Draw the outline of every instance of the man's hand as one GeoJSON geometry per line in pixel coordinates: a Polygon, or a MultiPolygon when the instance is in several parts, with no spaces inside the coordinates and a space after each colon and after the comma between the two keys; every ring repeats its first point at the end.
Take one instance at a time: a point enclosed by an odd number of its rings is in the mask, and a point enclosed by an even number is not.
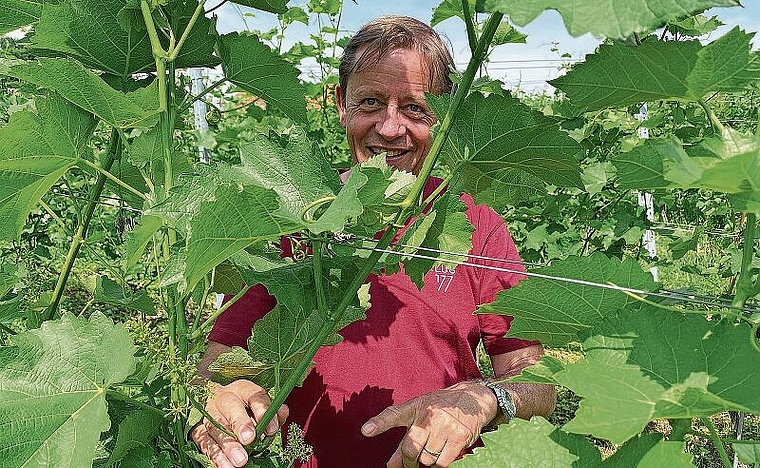
{"type": "MultiPolygon", "coordinates": [[[[205,419],[191,430],[191,436],[202,452],[210,458],[217,468],[244,467],[248,458],[247,453],[242,444],[248,445],[254,442],[256,438],[255,429],[256,421],[261,418],[272,401],[265,389],[247,380],[238,380],[226,386],[219,385],[214,388],[206,404],[206,411],[218,422],[237,434],[238,441],[229,436],[205,419]]],[[[276,419],[272,420],[261,437],[274,435],[288,417],[288,407],[284,405],[279,408],[276,419]]]]}
{"type": "Polygon", "coordinates": [[[394,427],[406,426],[409,430],[388,462],[388,468],[417,468],[419,463],[426,466],[447,467],[467,448],[476,441],[482,428],[495,418],[498,408],[495,396],[489,388],[477,382],[462,382],[453,386],[415,398],[403,404],[389,407],[363,425],[362,432],[365,436],[372,437],[394,427]]]}

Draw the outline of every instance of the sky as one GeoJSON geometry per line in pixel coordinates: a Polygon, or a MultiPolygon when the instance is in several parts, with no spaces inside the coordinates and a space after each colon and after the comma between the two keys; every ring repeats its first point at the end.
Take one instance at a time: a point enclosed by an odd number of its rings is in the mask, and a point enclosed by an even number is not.
{"type": "MultiPolygon", "coordinates": [[[[508,44],[497,47],[492,54],[488,70],[490,76],[503,80],[511,88],[519,87],[530,92],[538,92],[552,89],[545,82],[561,74],[558,67],[565,63],[581,59],[587,54],[591,53],[601,41],[588,34],[574,38],[567,33],[559,14],[554,11],[546,11],[529,25],[517,29],[528,36],[526,44],[508,44]],[[567,54],[570,58],[562,58],[560,54],[567,54]]],[[[340,26],[341,31],[349,35],[370,19],[383,15],[394,14],[408,15],[429,23],[434,9],[441,0],[386,0],[382,1],[362,0],[344,0],[344,8],[340,26]]],[[[275,15],[227,3],[213,13],[218,16],[218,30],[223,33],[247,29],[266,30],[277,24],[275,15]],[[253,13],[253,18],[245,13],[253,13]]],[[[738,25],[747,31],[760,31],[760,0],[742,0],[744,7],[710,9],[705,14],[709,16],[715,15],[726,24],[711,35],[711,39],[718,38],[734,26],[738,25]]],[[[436,30],[450,41],[458,69],[464,70],[469,55],[464,24],[459,18],[451,18],[436,26],[436,30]]],[[[309,34],[316,30],[317,25],[305,26],[297,22],[287,30],[284,46],[288,47],[298,41],[308,42],[309,34]]],[[[291,0],[287,6],[305,6],[307,0],[291,0]]],[[[755,37],[753,44],[755,49],[760,48],[760,37],[755,37]]],[[[209,8],[218,2],[208,0],[209,8]]]]}

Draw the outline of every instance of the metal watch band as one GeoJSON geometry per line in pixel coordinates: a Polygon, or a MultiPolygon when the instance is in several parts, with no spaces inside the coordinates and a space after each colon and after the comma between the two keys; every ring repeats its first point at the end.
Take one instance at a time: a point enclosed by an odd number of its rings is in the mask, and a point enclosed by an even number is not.
{"type": "Polygon", "coordinates": [[[513,399],[507,390],[496,382],[485,380],[480,381],[493,392],[496,398],[497,404],[505,419],[508,423],[512,418],[514,418],[517,412],[513,399]]]}

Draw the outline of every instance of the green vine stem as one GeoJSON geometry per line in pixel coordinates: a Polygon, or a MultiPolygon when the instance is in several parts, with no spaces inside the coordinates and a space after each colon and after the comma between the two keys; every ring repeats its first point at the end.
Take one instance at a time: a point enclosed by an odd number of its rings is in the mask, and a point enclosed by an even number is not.
{"type": "Polygon", "coordinates": [[[699,105],[703,108],[711,123],[716,130],[722,134],[725,130],[725,128],[716,115],[712,109],[704,99],[699,99],[698,101],[699,105]]]}
{"type": "Polygon", "coordinates": [[[126,183],[121,180],[109,172],[89,161],[82,159],[78,160],[88,167],[94,170],[98,173],[101,174],[109,180],[119,186],[142,199],[142,200],[146,200],[147,196],[138,190],[126,183]]]}
{"type": "Polygon", "coordinates": [[[717,432],[716,428],[708,416],[701,419],[710,432],[710,438],[719,454],[721,461],[726,468],[731,468],[732,464],[727,453],[724,445],[722,440],[717,432]]]}
{"type": "Polygon", "coordinates": [[[502,13],[494,13],[487,20],[475,51],[474,51],[451,103],[441,123],[441,127],[432,144],[428,155],[424,161],[417,180],[404,200],[400,204],[404,211],[418,202],[426,181],[442,151],[454,122],[454,116],[468,94],[470,87],[479,68],[486,56],[490,44],[503,17],[502,13]]]}
{"type": "MultiPolygon", "coordinates": [[[[495,12],[488,20],[475,52],[471,58],[460,85],[442,123],[442,127],[436,137],[419,173],[418,178],[406,199],[400,204],[400,208],[390,228],[386,230],[373,251],[346,289],[346,293],[334,311],[331,318],[323,323],[314,340],[309,343],[303,355],[280,388],[274,394],[269,408],[256,424],[255,433],[261,434],[273,418],[292,390],[301,380],[311,365],[314,356],[325,341],[334,331],[357,292],[382,255],[382,251],[387,248],[421,196],[424,185],[431,172],[452,127],[454,114],[464,100],[474,79],[477,69],[484,59],[489,46],[503,15],[495,12]]],[[[256,445],[253,450],[260,450],[261,446],[256,445]]]]}
{"type": "Polygon", "coordinates": [[[317,294],[317,308],[319,313],[324,319],[329,320],[329,313],[324,292],[323,269],[323,250],[324,244],[321,240],[313,242],[313,261],[312,265],[315,281],[315,287],[317,294]]]}
{"type": "Polygon", "coordinates": [[[186,40],[189,34],[196,22],[198,18],[204,10],[205,0],[201,0],[197,6],[192,16],[184,30],[179,40],[175,46],[171,47],[168,53],[167,61],[172,62],[176,59],[180,51],[182,46],[186,40]]]}
{"type": "Polygon", "coordinates": [[[463,17],[466,27],[468,42],[470,49],[471,53],[474,53],[476,51],[478,42],[476,34],[475,26],[473,18],[471,15],[469,5],[469,0],[462,0],[463,17]]]}
{"type": "MultiPolygon", "coordinates": [[[[76,231],[71,241],[70,247],[66,257],[56,284],[51,301],[41,317],[42,321],[49,320],[55,316],[67,282],[78,254],[84,241],[99,198],[103,191],[107,179],[103,172],[99,172],[95,184],[91,190],[88,203],[85,208],[76,231]]],[[[122,147],[119,133],[116,129],[112,129],[105,160],[102,169],[107,172],[118,157],[122,147]]]]}
{"type": "Polygon", "coordinates": [[[751,267],[754,254],[754,245],[756,234],[756,213],[747,213],[743,237],[743,244],[741,268],[738,279],[736,283],[736,293],[733,300],[732,305],[739,308],[743,307],[747,299],[755,294],[755,287],[752,281],[751,274],[751,267]]]}

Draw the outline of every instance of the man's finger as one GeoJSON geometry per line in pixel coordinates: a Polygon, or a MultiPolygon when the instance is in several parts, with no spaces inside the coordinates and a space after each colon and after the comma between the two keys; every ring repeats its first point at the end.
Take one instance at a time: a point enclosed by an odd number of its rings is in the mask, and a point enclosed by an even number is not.
{"type": "Polygon", "coordinates": [[[204,424],[200,424],[194,428],[191,434],[192,438],[202,453],[209,457],[216,468],[235,468],[232,462],[227,457],[222,450],[222,448],[211,436],[208,432],[204,424]]]}
{"type": "Polygon", "coordinates": [[[361,428],[362,434],[367,437],[371,437],[384,432],[389,429],[402,426],[407,427],[411,426],[414,420],[414,407],[403,403],[402,405],[390,406],[377,415],[367,421],[361,428]]]}
{"type": "Polygon", "coordinates": [[[220,430],[210,422],[204,421],[208,433],[220,448],[227,460],[229,460],[234,467],[241,467],[245,465],[247,461],[247,453],[241,444],[237,440],[220,430]]]}

